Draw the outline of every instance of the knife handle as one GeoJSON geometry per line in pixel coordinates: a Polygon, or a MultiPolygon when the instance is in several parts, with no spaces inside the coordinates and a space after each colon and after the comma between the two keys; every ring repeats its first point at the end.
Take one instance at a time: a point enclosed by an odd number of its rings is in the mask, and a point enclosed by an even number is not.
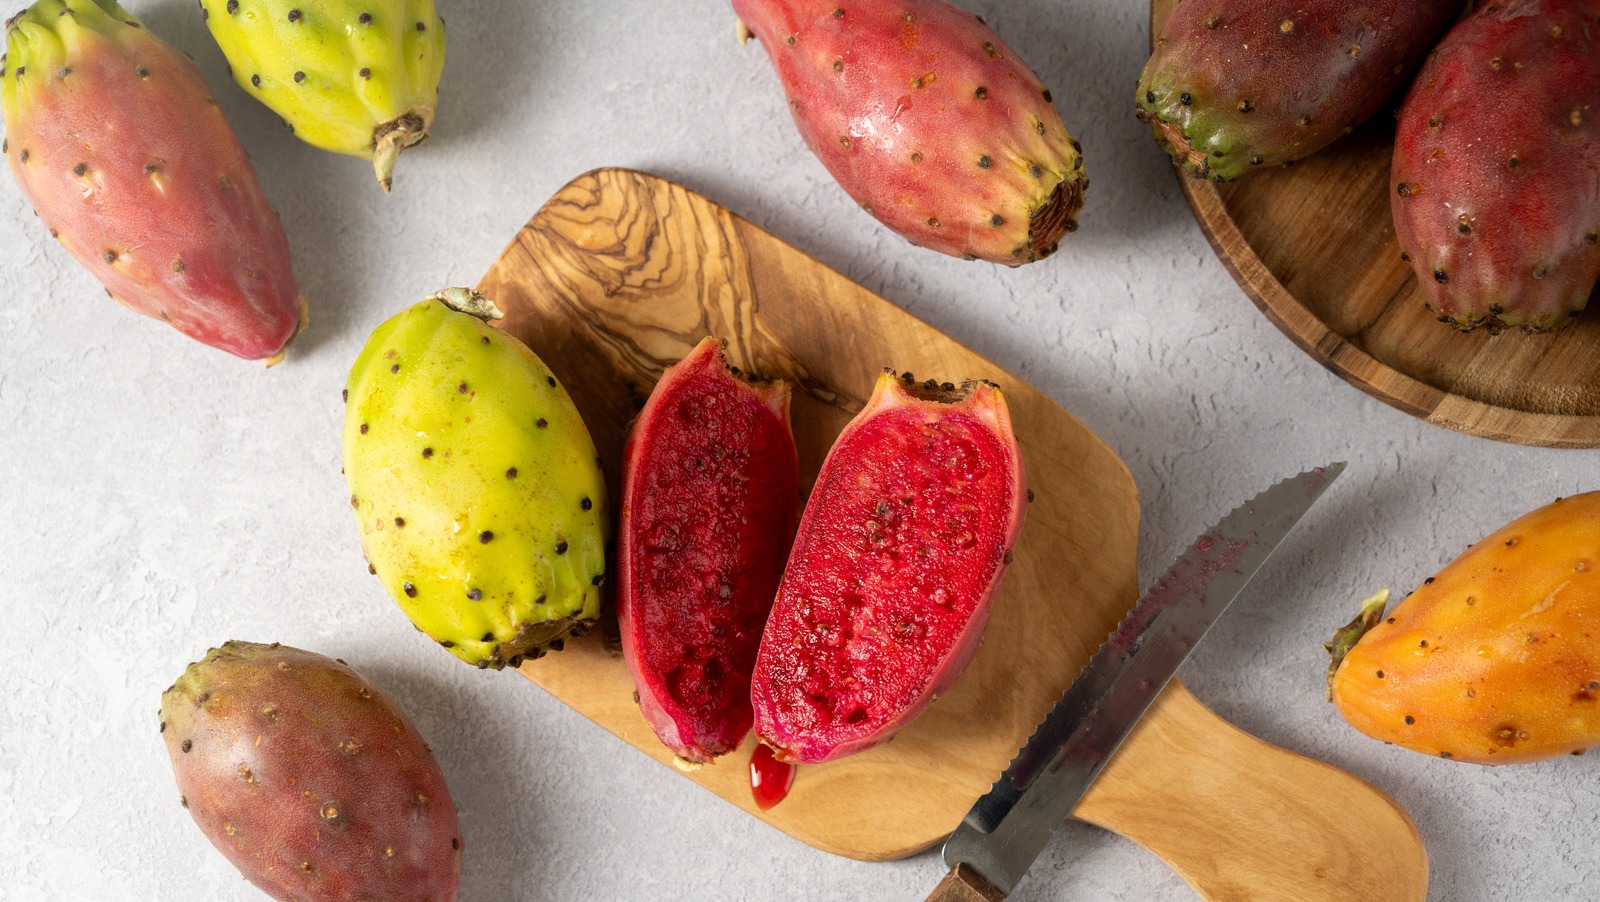
{"type": "Polygon", "coordinates": [[[1005,895],[990,885],[970,867],[965,864],[959,864],[952,869],[927,898],[926,902],[1003,902],[1005,895]]]}
{"type": "Polygon", "coordinates": [[[1363,780],[1327,764],[1273,746],[1225,722],[1174,680],[1166,687],[1081,800],[1072,816],[1126,836],[1161,857],[1208,902],[1248,900],[1292,900],[1296,902],[1423,902],[1428,894],[1428,859],[1419,832],[1407,813],[1392,799],[1363,780]]]}

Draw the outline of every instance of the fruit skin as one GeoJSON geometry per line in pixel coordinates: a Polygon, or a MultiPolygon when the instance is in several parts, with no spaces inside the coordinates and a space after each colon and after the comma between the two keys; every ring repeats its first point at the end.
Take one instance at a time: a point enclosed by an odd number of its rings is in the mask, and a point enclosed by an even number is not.
{"type": "Polygon", "coordinates": [[[1589,0],[1512,0],[1483,5],[1449,32],[1421,70],[1399,114],[1390,193],[1396,236],[1418,279],[1426,304],[1438,319],[1467,332],[1482,326],[1493,334],[1509,327],[1537,333],[1561,328],[1581,313],[1600,274],[1600,2],[1589,0]]]}
{"type": "Polygon", "coordinates": [[[761,41],[777,70],[801,136],[848,194],[881,222],[913,243],[948,254],[1016,266],[1051,255],[1064,233],[1073,231],[1087,185],[1079,146],[1068,133],[1050,95],[1036,74],[981,19],[943,0],[860,0],[842,7],[832,0],[733,0],[744,31],[761,41]]]}
{"type": "Polygon", "coordinates": [[[394,0],[381,4],[343,0],[307,3],[300,0],[200,0],[205,19],[239,86],[279,115],[301,139],[319,148],[372,160],[382,189],[390,190],[394,165],[401,151],[424,140],[434,119],[446,47],[445,29],[432,0],[394,0]]]}
{"type": "Polygon", "coordinates": [[[1262,167],[1291,163],[1326,147],[1378,111],[1390,97],[1403,90],[1418,63],[1463,8],[1462,0],[1380,0],[1358,3],[1341,0],[1188,0],[1176,6],[1140,76],[1135,97],[1136,113],[1181,170],[1192,176],[1225,183],[1262,167]]]}
{"type": "Polygon", "coordinates": [[[658,737],[682,760],[701,763],[736,749],[751,728],[750,673],[795,529],[798,511],[798,457],[789,422],[790,386],[782,381],[756,387],[728,372],[719,340],[707,337],[688,357],[666,370],[632,428],[625,450],[618,536],[618,615],[623,653],[636,687],[641,709],[658,737]]]}
{"type": "Polygon", "coordinates": [[[286,646],[229,641],[191,666],[162,696],[161,729],[184,805],[209,840],[257,887],[282,902],[356,902],[370,898],[454,902],[461,869],[461,833],[448,786],[423,737],[390,696],[341,661],[286,646]]]}
{"type": "Polygon", "coordinates": [[[883,742],[914,719],[958,678],[975,654],[1022,523],[1028,493],[1023,466],[1002,394],[990,383],[921,385],[885,372],[865,407],[845,428],[825,459],[804,513],[759,650],[752,688],[757,735],[787,761],[814,763],[833,760],[883,742]]]}
{"type": "Polygon", "coordinates": [[[7,54],[0,91],[7,131],[6,150],[13,174],[51,234],[127,308],[168,323],[190,337],[246,359],[276,362],[297,332],[303,317],[283,227],[263,195],[257,175],[191,60],[153,35],[112,0],[41,0],[6,23],[7,54]]]}
{"type": "Polygon", "coordinates": [[[343,442],[345,471],[364,550],[373,571],[416,626],[469,664],[500,669],[560,648],[565,638],[587,631],[599,614],[608,528],[605,486],[592,439],[569,395],[539,358],[516,339],[489,327],[484,320],[501,316],[491,301],[468,289],[447,289],[401,312],[375,329],[348,375],[343,442]]]}
{"type": "Polygon", "coordinates": [[[1469,548],[1379,621],[1345,654],[1330,682],[1332,700],[1346,720],[1366,735],[1429,755],[1482,764],[1519,763],[1579,752],[1600,743],[1600,636],[1592,631],[1600,612],[1600,491],[1565,498],[1525,515],[1469,548]]]}

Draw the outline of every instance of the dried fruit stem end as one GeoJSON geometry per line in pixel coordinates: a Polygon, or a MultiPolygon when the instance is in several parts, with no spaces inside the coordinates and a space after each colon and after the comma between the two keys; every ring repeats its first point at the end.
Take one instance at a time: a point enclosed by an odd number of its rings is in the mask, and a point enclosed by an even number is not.
{"type": "Polygon", "coordinates": [[[429,136],[427,123],[432,119],[432,110],[421,112],[410,112],[392,121],[378,126],[374,133],[373,154],[375,173],[380,184],[386,193],[391,190],[394,169],[401,152],[420,143],[429,136]]]}
{"type": "Polygon", "coordinates": [[[1372,629],[1381,621],[1390,597],[1389,589],[1383,589],[1362,602],[1360,612],[1352,621],[1335,631],[1331,640],[1323,645],[1330,659],[1327,671],[1327,701],[1332,702],[1334,677],[1348,652],[1372,629]]]}
{"type": "Polygon", "coordinates": [[[499,320],[504,318],[504,314],[493,301],[475,289],[457,287],[445,289],[428,296],[425,300],[437,300],[454,310],[474,316],[485,321],[499,320]]]}

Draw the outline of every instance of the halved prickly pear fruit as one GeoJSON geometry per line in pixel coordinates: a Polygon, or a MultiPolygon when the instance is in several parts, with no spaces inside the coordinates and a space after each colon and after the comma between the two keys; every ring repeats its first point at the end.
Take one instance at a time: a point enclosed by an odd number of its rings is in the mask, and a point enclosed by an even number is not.
{"type": "Polygon", "coordinates": [[[1039,77],[982,19],[942,0],[733,0],[744,31],[760,40],[775,66],[802,137],[848,194],[883,224],[918,245],[952,255],[1018,266],[1051,255],[1064,235],[1075,229],[1087,184],[1080,151],[1039,77]]]}
{"type": "Polygon", "coordinates": [[[789,422],[790,387],[781,381],[757,387],[728,372],[719,341],[709,337],[663,375],[631,430],[625,453],[618,546],[618,612],[623,653],[635,684],[641,709],[660,740],[686,761],[705,762],[735,749],[751,729],[750,674],[795,528],[798,506],[798,458],[789,422]]]}
{"type": "Polygon", "coordinates": [[[365,553],[373,571],[416,626],[468,664],[499,669],[562,647],[563,639],[587,631],[599,614],[608,529],[605,486],[593,442],[574,403],[545,364],[522,343],[486,324],[501,315],[489,298],[468,289],[447,289],[401,312],[375,330],[349,373],[343,439],[345,471],[365,553]]]}
{"type": "Polygon", "coordinates": [[[402,150],[425,140],[434,118],[445,53],[445,29],[432,0],[391,0],[382,4],[361,0],[244,0],[202,0],[201,5],[210,31],[229,62],[235,81],[246,91],[282,117],[298,137],[316,147],[372,160],[380,185],[389,191],[396,162],[402,150]]]}
{"type": "Polygon", "coordinates": [[[883,742],[914,719],[959,677],[975,654],[1023,520],[1027,493],[1023,465],[1003,396],[990,382],[921,385],[885,372],[864,409],[845,428],[827,456],[805,510],[759,650],[752,688],[757,735],[789,762],[814,763],[832,760],[883,742]]]}
{"type": "Polygon", "coordinates": [[[1400,112],[1391,171],[1391,202],[1397,238],[1416,275],[1430,313],[1459,329],[1549,331],[1562,328],[1585,309],[1600,272],[1600,3],[1593,0],[1505,0],[1482,5],[1452,29],[1422,68],[1400,112]]]}
{"type": "Polygon", "coordinates": [[[150,33],[113,0],[40,0],[6,24],[7,51],[0,94],[7,130],[6,151],[14,175],[52,235],[103,283],[111,297],[136,312],[162,320],[192,338],[247,359],[277,361],[303,321],[284,230],[262,192],[257,175],[191,60],[150,33]]]}
{"type": "Polygon", "coordinates": [[[422,902],[454,902],[461,870],[461,833],[448,786],[425,740],[391,697],[343,662],[287,646],[229,641],[192,665],[162,697],[160,726],[184,804],[210,842],[256,886],[281,902],[348,902],[365,899],[407,899],[422,902]]]}
{"type": "Polygon", "coordinates": [[[1600,744],[1600,636],[1593,625],[1600,620],[1600,491],[1563,498],[1522,516],[1470,547],[1385,615],[1386,591],[1367,601],[1360,616],[1327,646],[1334,657],[1329,679],[1330,697],[1345,720],[1367,736],[1432,756],[1482,764],[1520,763],[1581,752],[1600,744]]]}
{"type": "Polygon", "coordinates": [[[1464,7],[1460,0],[1190,0],[1175,7],[1138,82],[1135,104],[1138,117],[1150,125],[1156,141],[1182,170],[1195,177],[1225,182],[1264,167],[1294,162],[1328,146],[1378,111],[1388,99],[1403,89],[1418,63],[1464,7]]]}

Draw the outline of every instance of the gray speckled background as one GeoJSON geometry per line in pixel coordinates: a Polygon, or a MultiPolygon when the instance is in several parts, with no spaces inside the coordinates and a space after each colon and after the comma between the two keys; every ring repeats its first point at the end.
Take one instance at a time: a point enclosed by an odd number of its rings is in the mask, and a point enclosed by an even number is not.
{"type": "MultiPolygon", "coordinates": [[[[568,179],[595,166],[624,165],[662,173],[718,200],[1028,379],[1085,421],[1123,456],[1138,483],[1144,516],[1141,579],[1147,581],[1209,521],[1275,477],[1338,458],[1352,466],[1181,673],[1200,697],[1247,731],[1368,778],[1411,810],[1429,846],[1435,901],[1592,899],[1600,832],[1600,760],[1581,757],[1498,771],[1433,760],[1359,737],[1321,700],[1322,640],[1374,587],[1410,588],[1480,536],[1555,496],[1600,488],[1598,452],[1532,450],[1454,434],[1396,412],[1328,374],[1260,316],[1205,245],[1166,162],[1131,115],[1129,98],[1147,43],[1145,5],[1127,0],[969,0],[1040,72],[1084,147],[1093,183],[1081,229],[1054,259],[1017,271],[958,261],[909,247],[855,208],[798,140],[762,50],[737,44],[727,0],[441,1],[451,40],[435,139],[403,158],[393,196],[379,193],[365,164],[304,146],[230,83],[192,0],[133,0],[128,8],[199,61],[289,228],[300,283],[317,316],[284,366],[264,372],[123,311],[45,235],[10,178],[0,179],[0,415],[0,604],[0,899],[259,900],[182,811],[155,724],[159,692],[208,647],[228,638],[279,641],[345,658],[396,695],[430,740],[452,784],[467,844],[463,900],[921,899],[944,873],[935,853],[876,865],[833,858],[790,839],[671,774],[516,676],[477,673],[420,639],[365,571],[339,473],[339,388],[368,331],[402,306],[443,285],[474,283],[524,220],[568,179]]],[[[1103,831],[1067,824],[1013,899],[1187,900],[1195,895],[1150,854],[1103,831]]]]}

